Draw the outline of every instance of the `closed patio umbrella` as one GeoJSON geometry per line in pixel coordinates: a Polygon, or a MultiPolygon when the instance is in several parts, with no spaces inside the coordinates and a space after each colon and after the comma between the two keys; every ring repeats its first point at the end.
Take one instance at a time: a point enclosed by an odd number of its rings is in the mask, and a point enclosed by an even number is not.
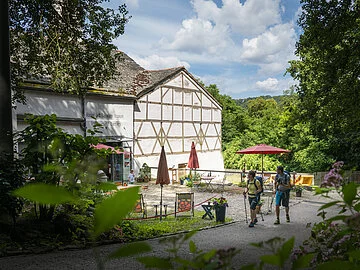
{"type": "Polygon", "coordinates": [[[190,155],[189,158],[188,164],[188,168],[193,169],[199,168],[199,164],[196,150],[195,144],[196,143],[192,142],[190,155]]]}
{"type": "Polygon", "coordinates": [[[288,150],[264,144],[260,144],[235,152],[238,154],[261,154],[262,156],[262,177],[263,175],[263,155],[266,154],[277,154],[290,152],[290,150],[288,150]]]}
{"type": "Polygon", "coordinates": [[[158,165],[158,169],[157,174],[156,184],[160,184],[161,189],[160,208],[160,220],[162,220],[162,203],[163,205],[162,198],[162,193],[163,185],[166,184],[166,185],[170,183],[169,173],[168,172],[168,168],[164,146],[162,146],[160,157],[158,165]]]}

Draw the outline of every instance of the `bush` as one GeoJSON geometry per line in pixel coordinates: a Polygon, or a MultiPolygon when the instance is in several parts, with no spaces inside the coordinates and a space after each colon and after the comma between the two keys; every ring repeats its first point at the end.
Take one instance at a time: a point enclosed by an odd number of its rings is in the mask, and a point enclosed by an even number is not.
{"type": "MultiPolygon", "coordinates": [[[[25,181],[24,174],[24,167],[17,158],[14,160],[5,154],[0,155],[0,209],[1,213],[6,214],[11,218],[14,225],[16,222],[16,218],[21,211],[23,206],[23,200],[19,198],[14,197],[11,193],[16,189],[24,185],[25,181]]],[[[6,217],[2,216],[1,221],[5,221],[6,217]]]]}

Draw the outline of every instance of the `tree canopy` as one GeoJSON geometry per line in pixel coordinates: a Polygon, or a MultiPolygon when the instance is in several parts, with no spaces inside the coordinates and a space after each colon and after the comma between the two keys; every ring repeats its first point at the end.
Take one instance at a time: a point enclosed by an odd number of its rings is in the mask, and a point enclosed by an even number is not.
{"type": "Polygon", "coordinates": [[[15,100],[23,98],[19,87],[22,81],[29,78],[42,81],[46,80],[50,84],[52,89],[59,91],[66,91],[71,93],[83,95],[89,86],[96,85],[101,86],[104,82],[112,77],[115,71],[115,56],[114,51],[116,47],[110,42],[125,32],[124,28],[129,19],[128,12],[125,5],[121,5],[117,10],[101,7],[106,0],[9,0],[10,26],[10,42],[11,58],[12,88],[15,92],[15,100]]]}
{"type": "Polygon", "coordinates": [[[291,61],[288,71],[299,83],[297,89],[300,99],[301,115],[310,125],[311,133],[320,140],[325,140],[328,144],[327,154],[331,156],[336,160],[343,160],[348,166],[353,167],[359,166],[360,154],[360,127],[359,123],[360,113],[360,12],[359,1],[345,0],[301,0],[303,11],[298,21],[299,26],[304,30],[296,46],[296,53],[300,60],[291,61]]]}

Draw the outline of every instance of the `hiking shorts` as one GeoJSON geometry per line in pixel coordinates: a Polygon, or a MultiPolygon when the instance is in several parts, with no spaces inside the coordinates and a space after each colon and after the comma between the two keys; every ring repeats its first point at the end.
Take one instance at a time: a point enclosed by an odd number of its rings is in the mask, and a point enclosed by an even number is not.
{"type": "Polygon", "coordinates": [[[249,199],[250,209],[255,210],[258,203],[258,198],[257,196],[255,197],[251,197],[247,198],[249,199]]]}
{"type": "Polygon", "coordinates": [[[280,206],[281,205],[285,207],[289,207],[289,204],[290,190],[286,191],[281,191],[277,190],[276,193],[275,200],[276,206],[280,206]]]}

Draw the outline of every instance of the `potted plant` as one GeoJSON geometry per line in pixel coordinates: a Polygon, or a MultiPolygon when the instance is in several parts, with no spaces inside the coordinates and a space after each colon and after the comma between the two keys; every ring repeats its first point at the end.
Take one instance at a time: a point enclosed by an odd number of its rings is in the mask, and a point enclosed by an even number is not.
{"type": "Polygon", "coordinates": [[[183,185],[185,180],[186,180],[186,176],[182,176],[181,178],[180,176],[180,185],[183,185]]]}
{"type": "Polygon", "coordinates": [[[216,221],[219,222],[225,222],[226,207],[228,207],[228,203],[227,199],[223,197],[218,197],[220,198],[213,198],[212,200],[213,204],[213,208],[215,211],[216,217],[216,221]]]}
{"type": "Polygon", "coordinates": [[[302,190],[304,189],[302,185],[300,183],[299,185],[295,185],[293,188],[294,192],[295,190],[296,196],[297,197],[301,197],[302,195],[302,190]]]}

